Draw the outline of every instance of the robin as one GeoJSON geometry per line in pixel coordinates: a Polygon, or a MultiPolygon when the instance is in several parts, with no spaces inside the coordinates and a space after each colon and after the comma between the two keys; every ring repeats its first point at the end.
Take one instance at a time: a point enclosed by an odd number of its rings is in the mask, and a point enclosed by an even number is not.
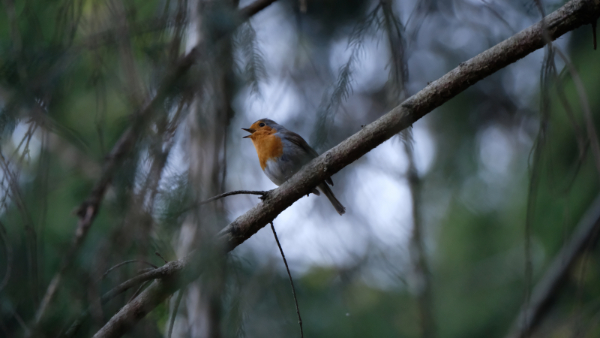
{"type": "MultiPolygon", "coordinates": [[[[286,128],[269,119],[260,119],[251,125],[250,128],[241,128],[251,134],[244,137],[251,139],[257,152],[261,168],[269,179],[274,183],[279,186],[291,177],[306,164],[318,156],[317,152],[309,146],[307,142],[299,135],[286,129],[286,128]]],[[[331,178],[327,178],[326,180],[318,185],[318,189],[322,191],[340,215],[345,214],[345,208],[337,199],[328,185],[334,186],[331,178]]],[[[315,189],[312,192],[316,195],[320,195],[319,190],[315,189]]]]}

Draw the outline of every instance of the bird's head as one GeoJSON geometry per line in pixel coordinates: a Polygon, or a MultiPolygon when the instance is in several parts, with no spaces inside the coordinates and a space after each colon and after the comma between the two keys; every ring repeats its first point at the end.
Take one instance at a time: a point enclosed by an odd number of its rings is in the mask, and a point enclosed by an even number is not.
{"type": "Polygon", "coordinates": [[[244,138],[249,138],[254,139],[262,135],[268,135],[276,133],[280,126],[272,120],[264,118],[266,119],[261,119],[255,122],[248,128],[241,128],[251,134],[243,137],[244,138]]]}

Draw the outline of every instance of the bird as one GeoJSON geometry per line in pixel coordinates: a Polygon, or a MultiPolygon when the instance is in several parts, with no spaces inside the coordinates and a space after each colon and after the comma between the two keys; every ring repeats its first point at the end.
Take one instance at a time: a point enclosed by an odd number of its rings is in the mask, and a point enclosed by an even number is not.
{"type": "MultiPolygon", "coordinates": [[[[290,178],[306,164],[319,155],[313,148],[311,148],[308,144],[301,136],[287,129],[274,121],[266,118],[255,121],[249,128],[241,128],[251,134],[243,137],[251,139],[256,150],[261,168],[268,178],[278,186],[282,184],[290,178]]],[[[338,213],[342,216],[345,212],[345,208],[339,201],[333,193],[328,184],[333,186],[333,182],[330,177],[316,187],[324,193],[338,213]]],[[[318,196],[320,195],[319,190],[315,189],[311,192],[318,196]]]]}

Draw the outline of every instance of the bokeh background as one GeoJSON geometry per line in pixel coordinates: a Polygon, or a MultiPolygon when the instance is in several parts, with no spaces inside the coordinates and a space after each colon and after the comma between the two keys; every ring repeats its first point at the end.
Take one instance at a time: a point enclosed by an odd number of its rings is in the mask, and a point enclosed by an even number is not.
{"type": "MultiPolygon", "coordinates": [[[[275,187],[261,171],[253,145],[241,128],[268,117],[303,136],[321,154],[461,63],[523,29],[566,2],[551,0],[279,0],[242,23],[236,12],[253,1],[150,0],[3,0],[0,4],[0,288],[0,337],[89,337],[140,290],[133,289],[85,313],[99,296],[145,269],[181,257],[195,248],[209,247],[214,233],[261,201],[254,195],[238,195],[198,207],[196,202],[230,190],[269,190],[275,187]],[[117,167],[98,214],[42,317],[35,319],[44,294],[70,248],[77,226],[76,208],[86,199],[102,172],[103,163],[122,133],[131,125],[138,125],[135,147],[117,167]],[[150,115],[138,118],[173,65],[196,45],[203,47],[195,65],[168,88],[150,115]]],[[[322,195],[303,197],[274,220],[295,284],[306,337],[503,337],[509,335],[522,306],[530,301],[532,291],[571,236],[586,211],[597,207],[599,160],[594,154],[600,109],[598,52],[593,50],[592,30],[588,25],[559,38],[551,49],[540,50],[488,77],[333,176],[335,194],[348,210],[341,218],[322,195]]],[[[267,226],[217,264],[209,263],[200,279],[186,286],[135,326],[129,337],[167,337],[172,325],[172,337],[292,337],[300,335],[289,279],[271,231],[267,226]]],[[[600,337],[600,253],[591,242],[575,262],[533,337],[600,337]]]]}

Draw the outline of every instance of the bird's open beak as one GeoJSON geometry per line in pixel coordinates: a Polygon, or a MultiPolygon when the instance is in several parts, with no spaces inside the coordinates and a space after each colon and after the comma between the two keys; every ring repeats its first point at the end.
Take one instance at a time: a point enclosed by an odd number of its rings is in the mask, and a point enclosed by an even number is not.
{"type": "Polygon", "coordinates": [[[248,138],[256,131],[255,129],[247,128],[240,128],[250,133],[251,134],[243,137],[244,138],[248,138]]]}

